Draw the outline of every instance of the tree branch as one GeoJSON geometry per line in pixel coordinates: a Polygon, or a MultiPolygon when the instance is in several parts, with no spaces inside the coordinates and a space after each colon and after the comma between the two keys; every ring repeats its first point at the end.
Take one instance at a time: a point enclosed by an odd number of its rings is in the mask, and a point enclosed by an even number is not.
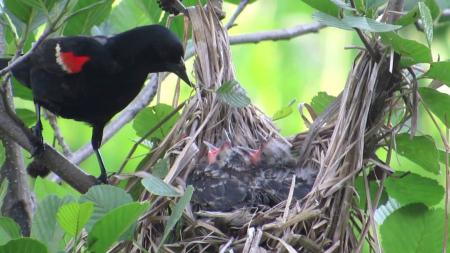
{"type": "MultiPolygon", "coordinates": [[[[15,142],[6,136],[0,136],[4,146],[6,158],[2,167],[1,172],[8,181],[8,188],[1,207],[2,213],[16,221],[20,225],[21,229],[22,235],[26,236],[30,236],[33,204],[27,178],[25,171],[24,161],[21,149],[15,142]]],[[[4,79],[4,83],[2,86],[4,94],[5,104],[10,110],[14,110],[14,104],[10,80],[8,77],[4,79]]],[[[0,51],[4,53],[4,45],[3,42],[0,46],[0,51]]],[[[3,30],[0,26],[0,38],[3,38],[3,30]]]]}
{"type": "Polygon", "coordinates": [[[317,33],[318,31],[326,26],[322,24],[318,23],[312,23],[310,24],[306,24],[295,26],[294,27],[275,30],[240,35],[230,36],[230,44],[232,45],[250,43],[258,43],[264,41],[268,41],[287,40],[303,35],[311,33],[317,33]]]}
{"type": "Polygon", "coordinates": [[[62,136],[60,128],[57,122],[57,117],[52,113],[44,109],[44,113],[52,128],[54,132],[54,137],[53,146],[55,146],[54,142],[56,138],[56,140],[62,149],[63,153],[66,157],[70,157],[72,154],[70,148],[65,141],[63,136],[62,136]]]}
{"type": "MultiPolygon", "coordinates": [[[[7,136],[2,135],[1,138],[5,148],[6,159],[2,167],[1,171],[8,180],[8,186],[6,195],[3,201],[3,204],[1,208],[3,214],[13,219],[20,225],[22,233],[25,237],[30,235],[33,201],[32,201],[26,173],[24,163],[22,152],[20,146],[7,136]]],[[[13,106],[11,91],[9,86],[8,98],[10,98],[9,105],[6,106],[13,106]]]]}
{"type": "Polygon", "coordinates": [[[234,24],[239,15],[240,15],[247,5],[249,1],[250,0],[241,0],[237,8],[226,25],[225,24],[225,29],[230,29],[234,24]]]}
{"type": "MultiPolygon", "coordinates": [[[[34,158],[42,162],[71,186],[80,192],[84,193],[97,182],[94,177],[87,174],[78,167],[70,162],[63,156],[47,144],[44,144],[45,148],[39,156],[34,158]]],[[[33,153],[35,146],[39,141],[30,131],[27,134],[24,129],[15,121],[9,117],[9,116],[5,111],[5,106],[2,100],[0,103],[0,135],[9,138],[13,140],[27,151],[33,153]]]]}

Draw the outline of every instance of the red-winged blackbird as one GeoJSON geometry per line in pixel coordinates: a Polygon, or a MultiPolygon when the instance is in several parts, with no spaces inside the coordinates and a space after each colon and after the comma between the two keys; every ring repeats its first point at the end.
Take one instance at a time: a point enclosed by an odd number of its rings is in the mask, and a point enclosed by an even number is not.
{"type": "MultiPolygon", "coordinates": [[[[190,85],[183,60],[184,50],[182,44],[175,34],[163,26],[157,25],[149,25],[140,27],[109,37],[91,37],[81,36],[50,38],[45,40],[32,54],[27,60],[12,69],[12,74],[22,83],[31,89],[36,107],[37,122],[35,128],[35,133],[42,141],[42,126],[40,118],[40,110],[41,106],[62,117],[87,122],[93,127],[91,143],[97,157],[101,171],[99,179],[102,183],[107,181],[106,171],[99,150],[101,144],[104,126],[114,115],[128,105],[141,89],[148,74],[154,72],[173,72],[190,85]]],[[[3,59],[2,65],[6,65],[7,59],[3,59]]]]}

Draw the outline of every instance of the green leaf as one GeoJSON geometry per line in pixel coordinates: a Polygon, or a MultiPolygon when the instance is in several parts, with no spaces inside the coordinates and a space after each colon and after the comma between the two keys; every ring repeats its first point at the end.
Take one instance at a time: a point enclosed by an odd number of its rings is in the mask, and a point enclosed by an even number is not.
{"type": "Polygon", "coordinates": [[[311,105],[316,113],[319,115],[327,109],[329,105],[335,101],[336,99],[336,97],[329,95],[325,92],[318,92],[318,94],[312,98],[311,105]]]}
{"type": "Polygon", "coordinates": [[[19,0],[17,1],[22,2],[27,5],[31,7],[36,9],[45,10],[46,12],[50,12],[53,7],[57,1],[58,0],[19,0]]]}
{"type": "Polygon", "coordinates": [[[287,106],[286,106],[282,108],[276,112],[274,114],[272,118],[273,122],[274,121],[288,117],[293,111],[292,106],[296,101],[294,98],[287,106]]]}
{"type": "Polygon", "coordinates": [[[116,33],[121,32],[140,26],[157,23],[161,14],[162,10],[157,6],[157,1],[139,0],[134,0],[132,1],[120,1],[120,3],[112,9],[111,14],[108,19],[107,24],[108,28],[110,27],[112,31],[116,33]]]}
{"type": "Polygon", "coordinates": [[[430,14],[432,18],[432,20],[436,19],[439,15],[440,11],[439,7],[435,1],[436,0],[428,0],[422,1],[414,0],[412,4],[414,5],[409,9],[405,9],[409,11],[408,12],[397,20],[395,23],[396,24],[404,26],[411,24],[418,20],[418,18],[422,16],[421,15],[418,4],[421,3],[427,6],[430,12],[430,14]]]}
{"type": "Polygon", "coordinates": [[[79,234],[88,221],[91,216],[94,209],[94,203],[90,202],[85,202],[80,204],[78,203],[70,203],[62,206],[57,213],[57,219],[60,225],[65,231],[68,234],[75,237],[79,234]]]}
{"type": "Polygon", "coordinates": [[[378,8],[387,2],[387,0],[366,0],[366,10],[374,9],[374,10],[378,8]]]}
{"type": "Polygon", "coordinates": [[[162,13],[162,9],[160,8],[159,7],[157,1],[141,0],[137,0],[137,5],[138,3],[139,7],[146,11],[146,14],[152,24],[158,23],[161,18],[162,13]]]}
{"type": "Polygon", "coordinates": [[[352,30],[352,27],[348,25],[340,19],[336,18],[335,16],[329,15],[325,13],[321,12],[314,12],[312,16],[314,20],[320,23],[325,25],[342,29],[347,30],[352,30]]]}
{"type": "Polygon", "coordinates": [[[392,31],[388,33],[384,33],[380,34],[380,35],[384,44],[391,46],[398,53],[402,55],[402,59],[406,58],[410,60],[410,64],[421,63],[427,63],[432,61],[432,57],[430,49],[426,46],[413,40],[409,40],[401,37],[392,31]]]}
{"type": "MultiPolygon", "coordinates": [[[[146,108],[139,113],[136,117],[133,122],[133,126],[138,136],[143,137],[149,131],[159,124],[163,118],[173,112],[174,108],[166,104],[158,104],[158,105],[146,108]]],[[[177,112],[168,120],[157,130],[152,133],[148,138],[149,140],[154,139],[161,140],[169,133],[173,126],[179,118],[179,113],[177,112]]]]}
{"type": "Polygon", "coordinates": [[[431,45],[433,38],[433,21],[430,10],[424,2],[419,2],[418,5],[420,11],[420,15],[423,22],[424,27],[424,31],[426,35],[427,41],[429,46],[431,47],[431,45]]]}
{"type": "Polygon", "coordinates": [[[251,102],[247,95],[245,90],[242,87],[239,82],[235,80],[231,80],[224,83],[217,90],[217,95],[220,100],[225,103],[233,107],[241,108],[246,106],[250,104],[251,102]]]}
{"type": "Polygon", "coordinates": [[[106,252],[119,238],[123,234],[136,222],[141,214],[149,208],[149,203],[129,203],[114,209],[109,212],[94,224],[91,231],[88,236],[88,247],[92,252],[99,253],[106,252]]]}
{"type": "Polygon", "coordinates": [[[420,166],[424,169],[435,174],[438,174],[440,169],[438,160],[439,158],[438,151],[435,144],[433,139],[429,136],[414,136],[411,140],[409,134],[405,133],[396,135],[396,149],[399,154],[407,158],[413,162],[420,166]]]}
{"type": "Polygon", "coordinates": [[[152,174],[162,179],[167,175],[169,167],[169,159],[167,158],[162,158],[153,166],[152,170],[152,174]]]}
{"type": "Polygon", "coordinates": [[[56,214],[59,208],[63,205],[70,202],[73,198],[68,197],[61,199],[55,196],[51,195],[39,203],[37,210],[33,218],[31,232],[31,237],[39,240],[40,241],[45,242],[50,252],[57,252],[59,248],[61,242],[63,238],[64,232],[58,223],[56,218],[56,214]]]}
{"type": "Polygon", "coordinates": [[[450,61],[445,61],[443,62],[435,62],[431,63],[430,68],[424,75],[424,77],[426,77],[434,79],[441,81],[450,87],[450,61]]]}
{"type": "Polygon", "coordinates": [[[171,186],[166,183],[161,179],[150,174],[149,175],[142,179],[141,181],[142,185],[146,188],[146,190],[153,194],[160,196],[164,196],[175,197],[182,195],[181,194],[171,186]]]}
{"type": "Polygon", "coordinates": [[[113,0],[83,0],[77,2],[72,11],[72,13],[78,13],[70,18],[64,27],[63,34],[67,36],[70,35],[89,35],[92,27],[95,25],[98,25],[106,19],[110,13],[113,0]]]}
{"type": "Polygon", "coordinates": [[[17,110],[16,108],[16,113],[19,118],[24,122],[26,126],[31,126],[35,123],[36,119],[35,113],[33,111],[26,109],[22,108],[18,108],[17,110]]]}
{"type": "Polygon", "coordinates": [[[33,14],[33,8],[21,1],[15,0],[4,0],[5,7],[18,19],[24,23],[26,24],[30,22],[32,18],[33,14]]]}
{"type": "MultiPolygon", "coordinates": [[[[355,187],[357,191],[359,197],[359,201],[358,204],[361,209],[365,208],[367,203],[367,199],[364,180],[362,176],[360,176],[356,178],[355,183],[355,187]]],[[[372,204],[375,199],[377,191],[379,187],[378,183],[374,180],[369,180],[369,187],[370,197],[372,202],[372,204]]],[[[388,196],[385,190],[383,188],[380,199],[378,203],[378,206],[384,205],[388,200],[388,196]]]]}
{"type": "Polygon", "coordinates": [[[397,25],[399,25],[406,26],[413,23],[419,19],[420,15],[418,6],[415,6],[414,8],[409,11],[404,15],[397,19],[394,23],[397,25]]]}
{"type": "Polygon", "coordinates": [[[441,252],[442,248],[442,243],[444,224],[444,213],[442,209],[427,209],[427,207],[421,204],[411,204],[397,210],[386,218],[380,229],[382,240],[383,252],[388,253],[400,253],[423,252],[441,252]]]}
{"type": "Polygon", "coordinates": [[[397,25],[393,25],[389,24],[381,23],[369,18],[363,17],[346,16],[341,20],[349,26],[355,28],[359,28],[359,29],[371,32],[387,32],[397,30],[401,28],[401,26],[397,25]]]}
{"type": "Polygon", "coordinates": [[[421,87],[423,88],[419,88],[419,93],[423,101],[429,108],[446,126],[450,128],[450,95],[443,93],[431,88],[421,87]]]}
{"type": "Polygon", "coordinates": [[[367,31],[372,32],[387,32],[396,30],[401,28],[401,26],[382,23],[376,21],[372,19],[364,17],[346,16],[341,19],[328,15],[324,13],[317,12],[313,14],[313,18],[317,21],[328,26],[331,26],[346,30],[351,30],[352,28],[356,28],[367,31]]]}
{"type": "Polygon", "coordinates": [[[70,186],[66,185],[65,184],[61,185],[48,179],[38,177],[38,178],[35,179],[34,186],[34,192],[38,201],[42,201],[46,197],[50,195],[55,195],[60,198],[62,198],[68,195],[70,195],[78,198],[80,194],[72,188],[70,186]]]}
{"type": "MultiPolygon", "coordinates": [[[[439,16],[441,12],[440,7],[436,1],[437,0],[427,0],[423,1],[429,9],[433,20],[439,17],[439,16]]],[[[422,0],[417,0],[417,2],[422,2],[422,0]]],[[[449,5],[447,8],[450,7],[449,5]]]]}
{"type": "Polygon", "coordinates": [[[194,189],[190,184],[186,189],[185,193],[179,200],[176,204],[166,224],[164,229],[164,233],[158,248],[160,248],[165,242],[169,234],[173,229],[181,217],[185,208],[189,203],[191,199],[194,189]]]}
{"type": "Polygon", "coordinates": [[[413,203],[422,203],[430,207],[439,203],[442,199],[444,195],[444,188],[435,180],[429,178],[423,177],[417,174],[411,173],[401,176],[397,173],[392,176],[388,177],[385,182],[385,186],[389,196],[397,200],[400,204],[405,205],[413,203]]]}
{"type": "Polygon", "coordinates": [[[350,10],[352,11],[356,10],[355,8],[351,7],[351,5],[350,4],[345,2],[341,0],[329,0],[333,3],[338,7],[346,10],[350,10]]]}
{"type": "Polygon", "coordinates": [[[21,236],[20,228],[19,226],[15,221],[8,217],[1,217],[0,215],[0,245],[6,244],[8,241],[22,237],[21,236]]]}
{"type": "Polygon", "coordinates": [[[5,150],[2,142],[0,142],[0,164],[3,164],[5,160],[5,150]]]}
{"type": "Polygon", "coordinates": [[[12,80],[13,88],[13,92],[14,96],[25,100],[32,101],[33,101],[33,96],[31,90],[24,85],[19,82],[18,80],[13,77],[12,80]]]}
{"type": "Polygon", "coordinates": [[[0,246],[0,253],[47,253],[48,251],[45,245],[41,242],[34,239],[28,238],[21,238],[19,239],[15,239],[10,241],[6,244],[2,246],[0,246]]]}
{"type": "Polygon", "coordinates": [[[133,201],[130,195],[122,189],[114,186],[108,185],[99,185],[90,188],[87,193],[81,196],[79,201],[80,203],[89,202],[94,202],[94,210],[92,215],[89,221],[85,227],[89,232],[93,225],[102,217],[111,210],[122,205],[127,204],[133,201]]]}
{"type": "MultiPolygon", "coordinates": [[[[8,189],[8,184],[9,186],[8,180],[2,180],[4,181],[0,182],[0,206],[4,205],[3,204],[3,201],[8,189]]],[[[1,144],[0,146],[1,148],[1,144]]]]}
{"type": "Polygon", "coordinates": [[[331,16],[338,17],[340,11],[338,7],[333,3],[329,0],[301,0],[313,8],[319,11],[327,14],[331,16]]]}

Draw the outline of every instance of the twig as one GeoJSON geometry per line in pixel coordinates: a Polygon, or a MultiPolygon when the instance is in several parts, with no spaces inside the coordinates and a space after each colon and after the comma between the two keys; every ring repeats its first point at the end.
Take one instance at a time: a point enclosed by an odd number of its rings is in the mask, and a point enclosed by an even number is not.
{"type": "Polygon", "coordinates": [[[408,71],[411,75],[413,79],[412,82],[412,88],[411,86],[412,92],[412,109],[411,114],[412,112],[411,123],[411,137],[414,136],[417,129],[418,111],[418,84],[416,76],[414,72],[411,68],[407,68],[408,71]]]}
{"type": "Polygon", "coordinates": [[[322,24],[318,23],[312,23],[310,24],[305,24],[287,28],[275,30],[246,34],[240,35],[230,36],[230,44],[232,45],[250,43],[257,43],[270,40],[272,41],[283,40],[288,40],[292,38],[311,33],[315,33],[326,26],[322,24]]]}
{"type": "Polygon", "coordinates": [[[44,110],[45,115],[49,122],[54,132],[54,137],[57,141],[59,145],[60,145],[63,151],[63,153],[66,157],[70,157],[72,154],[70,148],[64,140],[63,136],[62,135],[58,123],[57,125],[57,120],[56,116],[52,113],[46,110],[44,110]]]}
{"type": "Polygon", "coordinates": [[[367,40],[364,34],[360,29],[356,28],[355,29],[356,31],[361,41],[362,41],[368,52],[375,61],[378,61],[380,57],[379,56],[374,50],[370,44],[367,40]]]}
{"type": "Polygon", "coordinates": [[[229,29],[233,26],[235,22],[239,15],[240,15],[247,5],[249,1],[250,0],[241,0],[237,8],[224,28],[228,30],[229,29]]]}

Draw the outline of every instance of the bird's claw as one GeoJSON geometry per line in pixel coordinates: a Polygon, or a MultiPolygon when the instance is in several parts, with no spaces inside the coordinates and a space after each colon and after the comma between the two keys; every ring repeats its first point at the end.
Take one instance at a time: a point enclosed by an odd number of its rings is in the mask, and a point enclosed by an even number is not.
{"type": "Polygon", "coordinates": [[[31,158],[36,157],[42,154],[45,149],[45,146],[43,141],[42,130],[42,125],[39,121],[35,126],[32,127],[32,129],[34,136],[36,136],[38,140],[35,142],[33,147],[31,151],[31,158]]]}
{"type": "Polygon", "coordinates": [[[104,176],[103,174],[101,175],[97,178],[96,179],[96,184],[98,185],[105,184],[109,184],[108,182],[108,178],[106,174],[104,176]]]}

